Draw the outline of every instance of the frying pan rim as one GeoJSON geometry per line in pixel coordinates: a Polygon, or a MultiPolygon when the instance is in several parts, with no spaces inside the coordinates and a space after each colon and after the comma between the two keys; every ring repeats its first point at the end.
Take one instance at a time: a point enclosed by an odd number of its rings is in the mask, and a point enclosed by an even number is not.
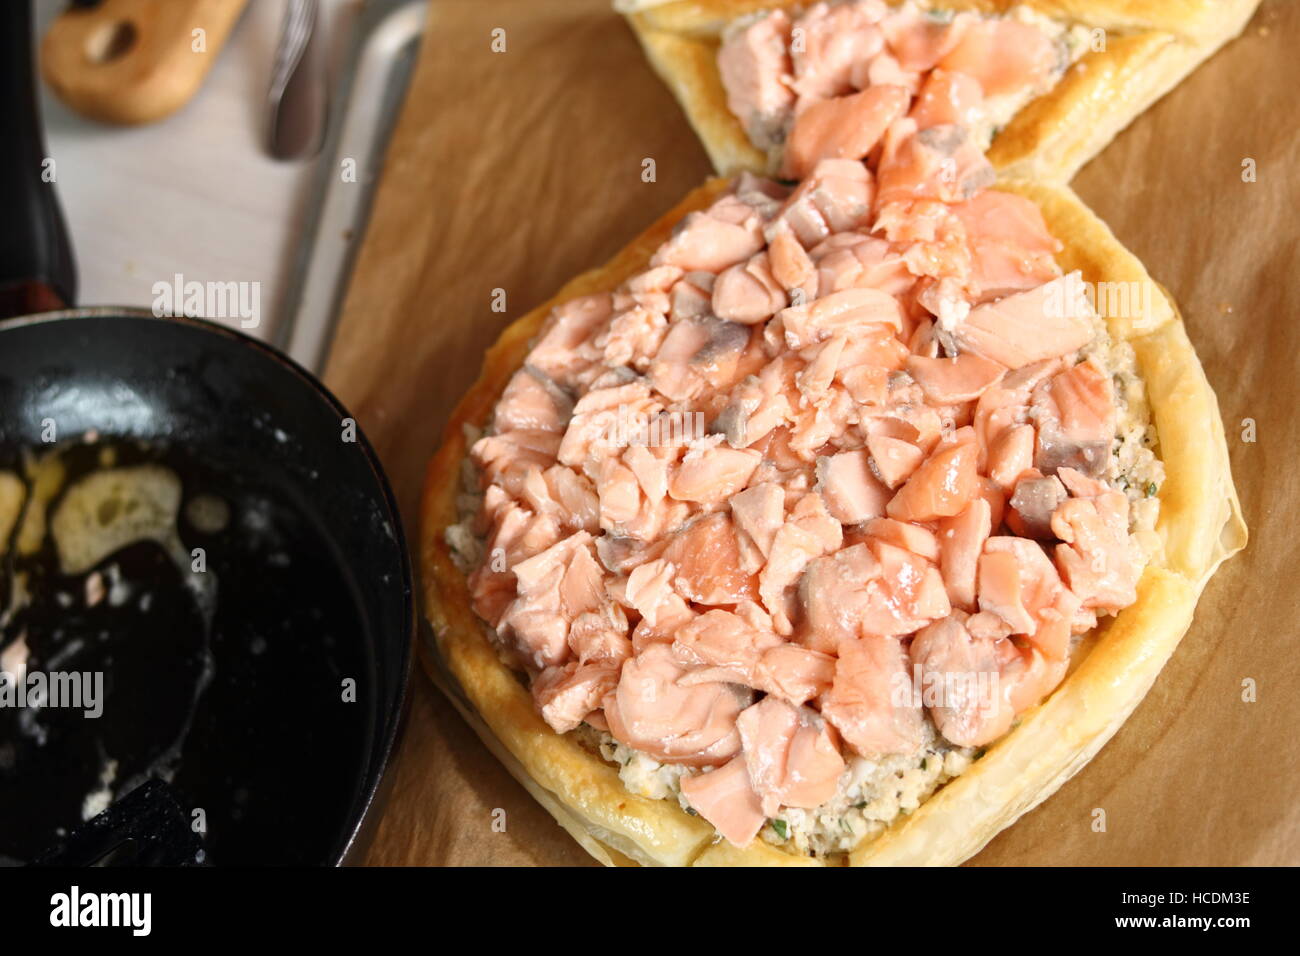
{"type": "MultiPolygon", "coordinates": [[[[398,553],[404,591],[404,609],[400,667],[396,677],[400,691],[391,705],[379,714],[384,730],[363,782],[363,797],[342,843],[331,855],[329,862],[336,867],[348,860],[361,833],[369,821],[378,794],[388,773],[409,695],[413,645],[417,627],[417,613],[411,555],[393,491],[373,447],[358,424],[356,431],[366,464],[382,495],[388,521],[398,553]]],[[[122,319],[174,323],[192,327],[204,333],[221,336],[258,351],[296,376],[341,417],[353,417],[347,408],[319,378],[273,346],[244,332],[207,319],[187,316],[160,316],[139,307],[91,306],[48,311],[3,319],[0,323],[0,335],[7,330],[58,322],[122,319]]]]}

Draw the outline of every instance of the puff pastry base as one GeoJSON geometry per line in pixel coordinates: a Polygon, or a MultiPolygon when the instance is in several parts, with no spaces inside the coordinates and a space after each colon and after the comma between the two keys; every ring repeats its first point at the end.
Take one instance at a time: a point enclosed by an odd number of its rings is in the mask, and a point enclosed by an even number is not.
{"type": "MultiPolygon", "coordinates": [[[[995,138],[987,156],[1004,177],[1066,182],[1136,117],[1242,29],[1260,0],[919,0],[922,7],[998,13],[1023,5],[1058,20],[1106,30],[1106,50],[1084,54],[1050,91],[1027,104],[995,138]]],[[[729,112],[715,58],[723,28],[738,17],[761,10],[807,6],[811,0],[616,0],[615,7],[624,12],[656,71],[680,101],[719,175],[768,171],[769,157],[750,143],[739,120],[729,112]]]]}
{"type": "MultiPolygon", "coordinates": [[[[1173,303],[1162,290],[1152,295],[1152,313],[1136,318],[1103,314],[1113,337],[1131,341],[1146,385],[1166,473],[1158,531],[1163,547],[1139,583],[1137,602],[1101,626],[1078,651],[1074,668],[1057,690],[961,776],[942,787],[920,809],[842,859],[820,860],[798,857],[756,839],[746,850],[727,845],[703,819],[685,813],[674,801],[644,799],[625,790],[615,768],[570,735],[555,734],[538,715],[527,687],[500,659],[483,624],[471,610],[466,578],[453,563],[444,530],[458,520],[456,500],[468,447],[463,425],[482,427],[552,305],[575,296],[613,288],[640,269],[686,213],[707,206],[729,186],[726,180],[713,180],[698,189],[605,265],[574,279],[549,300],[508,327],[486,356],[481,376],[456,408],[426,475],[420,538],[424,605],[435,637],[420,653],[425,668],[510,771],[595,858],[607,864],[688,865],[956,864],[974,854],[1002,829],[1054,792],[1105,744],[1145,694],[1189,625],[1200,591],[1219,564],[1245,546],[1246,530],[1233,484],[1218,405],[1173,303]]],[[[1152,282],[1141,264],[1067,187],[1008,180],[998,187],[1021,193],[1039,205],[1053,234],[1063,242],[1062,268],[1081,269],[1088,282],[1152,282]]]]}

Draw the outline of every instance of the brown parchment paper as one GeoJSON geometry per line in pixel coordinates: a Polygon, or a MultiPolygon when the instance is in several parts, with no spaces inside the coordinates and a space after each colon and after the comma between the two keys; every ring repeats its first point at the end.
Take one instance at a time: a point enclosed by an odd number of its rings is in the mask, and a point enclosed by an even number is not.
{"type": "MultiPolygon", "coordinates": [[[[1188,635],[1142,705],[1095,759],[1046,803],[994,840],[974,864],[1180,865],[1300,864],[1300,635],[1296,579],[1300,571],[1300,482],[1294,466],[1300,386],[1300,107],[1300,8],[1290,0],[1266,0],[1247,31],[1137,121],[1077,177],[1073,186],[1176,297],[1221,406],[1252,543],[1211,581],[1188,635]],[[1092,828],[1097,808],[1105,810],[1105,833],[1092,828]],[[1255,182],[1242,181],[1246,160],[1253,160],[1255,182]],[[1247,679],[1256,687],[1254,703],[1242,700],[1247,679]]],[[[424,468],[451,407],[476,376],[483,351],[503,326],[541,301],[573,274],[601,263],[709,173],[707,161],[675,103],[645,62],[630,32],[604,0],[434,0],[421,59],[388,155],[326,376],[380,451],[414,542],[424,468]],[[505,290],[506,312],[491,310],[496,289],[505,290]],[[504,30],[505,53],[491,49],[497,28],[504,30]],[[641,179],[646,159],[655,163],[655,182],[641,179]]],[[[410,718],[395,760],[395,785],[368,862],[392,865],[553,865],[590,863],[588,857],[498,764],[417,667],[410,718]]]]}

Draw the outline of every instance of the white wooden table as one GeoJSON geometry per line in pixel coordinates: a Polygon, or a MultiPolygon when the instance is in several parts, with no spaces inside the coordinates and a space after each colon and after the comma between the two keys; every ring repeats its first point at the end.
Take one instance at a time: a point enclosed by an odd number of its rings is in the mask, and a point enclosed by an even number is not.
{"type": "MultiPolygon", "coordinates": [[[[182,274],[188,282],[260,282],[262,324],[254,333],[265,337],[274,323],[297,247],[314,161],[279,162],[268,157],[264,147],[265,98],[284,0],[252,0],[196,97],[178,113],[158,123],[140,127],[108,127],[84,119],[68,110],[43,87],[41,93],[48,152],[55,159],[58,191],[73,240],[80,278],[78,304],[151,306],[154,283],[182,274]]],[[[347,46],[345,34],[357,10],[357,0],[321,0],[330,62],[347,46]]],[[[66,5],[66,0],[36,0],[37,35],[66,5]]]]}

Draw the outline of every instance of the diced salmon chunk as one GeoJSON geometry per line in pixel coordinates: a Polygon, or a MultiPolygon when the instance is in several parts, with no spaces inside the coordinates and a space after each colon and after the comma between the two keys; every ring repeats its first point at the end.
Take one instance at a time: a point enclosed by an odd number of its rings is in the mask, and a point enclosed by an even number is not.
{"type": "Polygon", "coordinates": [[[1051,520],[1051,529],[1063,543],[1056,545],[1055,560],[1064,580],[1086,608],[1116,611],[1133,603],[1137,599],[1136,586],[1141,566],[1134,553],[1134,546],[1128,532],[1128,501],[1121,492],[1108,491],[1096,497],[1067,499],[1058,507],[1051,520]]]}
{"type": "Polygon", "coordinates": [[[828,801],[835,795],[839,778],[845,767],[834,732],[821,715],[806,707],[798,707],[774,697],[767,697],[740,713],[737,723],[750,782],[759,797],[764,815],[774,816],[782,806],[812,808],[828,801]]]}
{"type": "Polygon", "coordinates": [[[791,23],[785,11],[776,10],[726,35],[718,55],[718,67],[731,113],[740,118],[751,140],[763,147],[778,141],[796,99],[789,84],[792,67],[789,54],[791,23]]]}
{"type": "Polygon", "coordinates": [[[682,775],[680,784],[682,793],[693,808],[733,845],[744,848],[753,840],[766,821],[759,798],[751,785],[744,756],[736,756],[718,768],[701,773],[682,775]]]}
{"type": "Polygon", "coordinates": [[[1009,18],[973,21],[963,30],[954,46],[938,62],[942,69],[966,75],[978,81],[985,95],[989,97],[1005,96],[1026,89],[1038,92],[1049,85],[1059,62],[1060,55],[1054,43],[1043,31],[1032,25],[1009,18]]]}
{"type": "Polygon", "coordinates": [[[584,664],[574,661],[562,666],[547,668],[533,680],[532,691],[543,718],[558,733],[565,733],[576,728],[587,716],[600,707],[602,698],[618,684],[621,662],[599,660],[584,664]]]}
{"type": "Polygon", "coordinates": [[[787,345],[793,349],[803,348],[841,333],[857,333],[869,330],[872,325],[888,325],[898,329],[902,328],[903,317],[898,301],[892,296],[878,289],[866,288],[850,288],[819,298],[809,305],[793,305],[780,313],[787,345]]]}
{"type": "Polygon", "coordinates": [[[832,158],[861,159],[868,154],[891,124],[907,112],[910,100],[908,91],[898,86],[872,86],[859,93],[810,103],[798,113],[785,145],[783,176],[793,179],[801,179],[811,173],[819,161],[832,158]]]}
{"type": "Polygon", "coordinates": [[[674,660],[669,644],[651,643],[623,665],[617,687],[603,698],[604,713],[613,734],[619,740],[662,761],[698,766],[719,764],[739,751],[740,743],[735,720],[749,703],[749,692],[725,683],[682,684],[681,679],[688,671],[674,660]]]}
{"type": "Polygon", "coordinates": [[[877,24],[884,11],[878,2],[857,3],[815,4],[795,22],[800,42],[792,45],[794,76],[792,87],[802,98],[823,99],[843,95],[854,90],[853,76],[855,66],[874,57],[884,48],[885,39],[877,24]]]}
{"type": "Polygon", "coordinates": [[[978,566],[983,547],[993,528],[992,513],[988,501],[982,497],[974,497],[959,514],[940,520],[938,528],[939,564],[942,571],[948,596],[953,606],[969,611],[975,610],[978,566]]]}
{"type": "Polygon", "coordinates": [[[984,96],[979,82],[967,74],[935,69],[927,77],[909,115],[916,122],[918,130],[940,125],[958,125],[968,129],[973,128],[981,121],[984,107],[984,96]]]}
{"type": "Polygon", "coordinates": [[[672,579],[673,585],[684,598],[705,605],[726,605],[758,598],[757,578],[742,567],[739,546],[734,526],[726,513],[715,513],[696,520],[673,536],[663,554],[663,558],[674,565],[676,572],[672,579]]]}
{"type": "Polygon", "coordinates": [[[975,307],[955,331],[955,338],[960,347],[1012,369],[1017,369],[1034,362],[1071,354],[1089,342],[1093,334],[1091,320],[1095,315],[1075,274],[1049,282],[1027,291],[1016,293],[998,301],[975,307]]]}
{"type": "Polygon", "coordinates": [[[863,163],[855,159],[825,158],[818,160],[808,175],[785,201],[767,230],[770,242],[783,233],[795,237],[804,247],[812,248],[833,234],[843,234],[866,224],[870,217],[875,193],[873,176],[863,163]]]}
{"type": "Polygon", "coordinates": [[[761,460],[761,456],[754,451],[717,446],[689,453],[676,469],[669,481],[668,494],[676,500],[720,504],[744,488],[761,460]]]}
{"type": "Polygon", "coordinates": [[[1036,466],[1045,474],[1053,474],[1062,467],[1073,468],[1095,478],[1104,473],[1116,430],[1116,416],[1111,380],[1089,360],[1070,367],[1035,387],[1032,404],[1037,424],[1036,466]]]}
{"type": "Polygon", "coordinates": [[[734,196],[727,196],[705,211],[692,213],[685,218],[667,242],[656,252],[651,261],[652,266],[674,265],[688,272],[695,270],[717,273],[738,262],[747,260],[763,248],[762,218],[753,208],[734,196]]]}
{"type": "Polygon", "coordinates": [[[820,699],[821,713],[836,729],[853,750],[864,756],[912,752],[920,745],[922,730],[922,711],[914,699],[906,654],[897,638],[866,636],[840,645],[832,688],[820,699]]]}
{"type": "Polygon", "coordinates": [[[921,464],[888,504],[887,512],[890,517],[907,521],[931,521],[955,515],[962,511],[976,492],[978,447],[972,431],[968,436],[941,446],[921,464]]]}
{"type": "Polygon", "coordinates": [[[907,370],[931,401],[941,405],[953,405],[976,400],[987,389],[998,382],[1007,370],[1000,365],[971,352],[951,358],[933,358],[912,354],[907,361],[907,370]]]}
{"type": "Polygon", "coordinates": [[[1054,260],[1061,244],[1049,233],[1039,207],[1025,197],[991,188],[953,207],[953,212],[965,228],[967,242],[972,254],[971,272],[966,282],[978,303],[1034,288],[1055,278],[1060,273],[1054,260]]]}
{"type": "Polygon", "coordinates": [[[955,615],[936,622],[919,632],[910,647],[910,659],[920,671],[923,698],[928,699],[927,708],[939,733],[957,746],[978,747],[997,739],[1009,729],[1015,714],[1002,685],[999,649],[996,641],[973,637],[955,615]]]}
{"type": "Polygon", "coordinates": [[[845,452],[817,460],[818,487],[832,516],[844,524],[856,524],[883,514],[890,497],[888,489],[872,474],[868,452],[862,450],[845,452]]]}

